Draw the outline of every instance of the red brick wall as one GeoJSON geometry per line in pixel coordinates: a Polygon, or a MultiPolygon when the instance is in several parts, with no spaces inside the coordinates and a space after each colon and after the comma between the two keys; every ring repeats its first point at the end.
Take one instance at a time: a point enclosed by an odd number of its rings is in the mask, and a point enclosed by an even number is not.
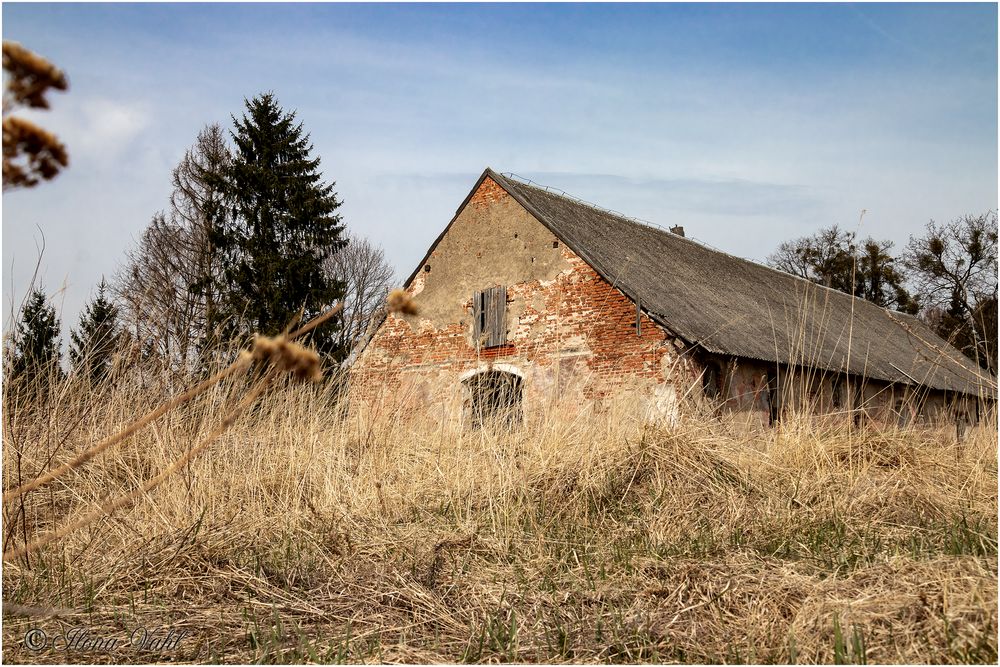
{"type": "Polygon", "coordinates": [[[487,178],[473,194],[469,201],[469,205],[477,208],[484,208],[506,199],[510,199],[510,195],[492,179],[487,178]]]}

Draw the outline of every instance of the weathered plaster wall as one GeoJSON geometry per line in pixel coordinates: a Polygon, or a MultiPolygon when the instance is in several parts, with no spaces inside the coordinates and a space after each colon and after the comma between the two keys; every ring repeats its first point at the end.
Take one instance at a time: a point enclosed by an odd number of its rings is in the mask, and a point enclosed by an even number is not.
{"type": "Polygon", "coordinates": [[[525,417],[538,414],[554,400],[572,404],[603,398],[623,386],[638,390],[647,408],[668,415],[676,412],[675,380],[693,382],[698,375],[689,360],[679,357],[680,346],[643,314],[639,333],[635,330],[636,308],[494,182],[487,178],[462,210],[407,289],[419,310],[418,316],[389,315],[350,372],[354,402],[391,410],[431,406],[447,419],[461,416],[463,396],[461,378],[496,365],[523,377],[525,417]],[[472,299],[475,292],[502,284],[508,289],[507,345],[477,350],[472,339],[472,299]]]}

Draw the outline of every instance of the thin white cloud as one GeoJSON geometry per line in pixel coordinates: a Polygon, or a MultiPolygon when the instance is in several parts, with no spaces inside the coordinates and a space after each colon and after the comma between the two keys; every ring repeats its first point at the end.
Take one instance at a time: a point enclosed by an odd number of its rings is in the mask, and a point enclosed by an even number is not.
{"type": "Polygon", "coordinates": [[[73,162],[86,163],[107,163],[133,151],[142,134],[152,129],[153,119],[147,104],[139,101],[115,100],[99,97],[77,99],[60,100],[51,112],[32,114],[37,121],[60,136],[69,149],[73,162]]]}
{"type": "Polygon", "coordinates": [[[103,153],[119,154],[129,148],[140,134],[151,126],[151,116],[141,103],[123,103],[105,99],[87,100],[82,106],[82,112],[84,123],[84,131],[81,140],[81,147],[87,150],[99,151],[103,153]]]}

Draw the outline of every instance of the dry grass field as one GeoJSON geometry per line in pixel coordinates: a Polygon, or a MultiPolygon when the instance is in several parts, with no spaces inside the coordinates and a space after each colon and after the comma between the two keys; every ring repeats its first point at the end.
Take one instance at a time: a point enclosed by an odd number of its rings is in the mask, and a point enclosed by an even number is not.
{"type": "MultiPolygon", "coordinates": [[[[466,432],[429,421],[402,422],[392,415],[344,419],[330,385],[276,384],[192,463],[131,504],[26,556],[6,560],[3,569],[3,662],[618,662],[995,663],[997,659],[997,432],[991,423],[956,444],[953,431],[853,429],[789,417],[780,428],[752,432],[693,416],[670,428],[644,426],[624,399],[600,415],[552,410],[552,417],[513,433],[466,432]],[[128,642],[137,629],[182,638],[171,646],[138,647],[128,642]],[[22,640],[32,627],[44,631],[51,645],[31,653],[22,640]],[[68,641],[73,628],[84,628],[86,641],[68,641]],[[20,616],[17,605],[48,616],[20,616]]],[[[92,510],[103,500],[134,490],[216,427],[247,384],[232,378],[172,411],[141,432],[59,479],[4,505],[5,552],[92,510]]],[[[123,380],[95,390],[60,384],[46,400],[20,406],[8,395],[4,411],[3,484],[9,490],[114,433],[170,395],[123,380]]]]}

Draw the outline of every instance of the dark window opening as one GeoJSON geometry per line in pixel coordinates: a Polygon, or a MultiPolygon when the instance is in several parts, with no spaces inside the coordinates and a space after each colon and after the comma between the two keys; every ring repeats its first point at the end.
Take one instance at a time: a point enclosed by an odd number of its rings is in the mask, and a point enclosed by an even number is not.
{"type": "Polygon", "coordinates": [[[559,242],[557,241],[553,241],[552,246],[554,248],[558,248],[559,246],[559,242]]]}
{"type": "Polygon", "coordinates": [[[501,346],[506,343],[506,314],[507,294],[506,287],[501,286],[492,288],[476,293],[473,298],[473,339],[477,347],[487,348],[501,346]]]}
{"type": "Polygon", "coordinates": [[[955,413],[956,437],[959,442],[963,441],[971,424],[970,414],[965,405],[958,405],[955,409],[955,413]]]}
{"type": "Polygon", "coordinates": [[[769,417],[769,424],[774,425],[780,420],[781,414],[781,397],[779,379],[777,369],[769,369],[767,372],[767,393],[769,417]]]}
{"type": "Polygon", "coordinates": [[[705,396],[710,399],[717,399],[721,394],[721,373],[718,363],[714,362],[708,362],[705,366],[702,377],[703,391],[705,396]]]}
{"type": "Polygon", "coordinates": [[[867,407],[867,404],[864,397],[864,389],[860,382],[855,384],[853,407],[854,405],[854,422],[856,426],[861,426],[865,423],[867,407]]]}
{"type": "Polygon", "coordinates": [[[833,381],[831,401],[833,409],[840,410],[844,408],[845,402],[845,384],[842,378],[838,378],[833,381]]]}
{"type": "Polygon", "coordinates": [[[428,264],[424,266],[424,272],[430,272],[431,270],[431,266],[428,264]]]}
{"type": "Polygon", "coordinates": [[[906,401],[902,399],[898,399],[895,404],[895,410],[897,422],[897,426],[900,428],[905,428],[910,424],[912,415],[910,407],[906,401]]]}
{"type": "Polygon", "coordinates": [[[523,420],[522,403],[522,379],[515,374],[496,370],[491,370],[480,373],[464,381],[469,394],[469,424],[472,429],[499,428],[510,429],[521,425],[523,420]]]}

